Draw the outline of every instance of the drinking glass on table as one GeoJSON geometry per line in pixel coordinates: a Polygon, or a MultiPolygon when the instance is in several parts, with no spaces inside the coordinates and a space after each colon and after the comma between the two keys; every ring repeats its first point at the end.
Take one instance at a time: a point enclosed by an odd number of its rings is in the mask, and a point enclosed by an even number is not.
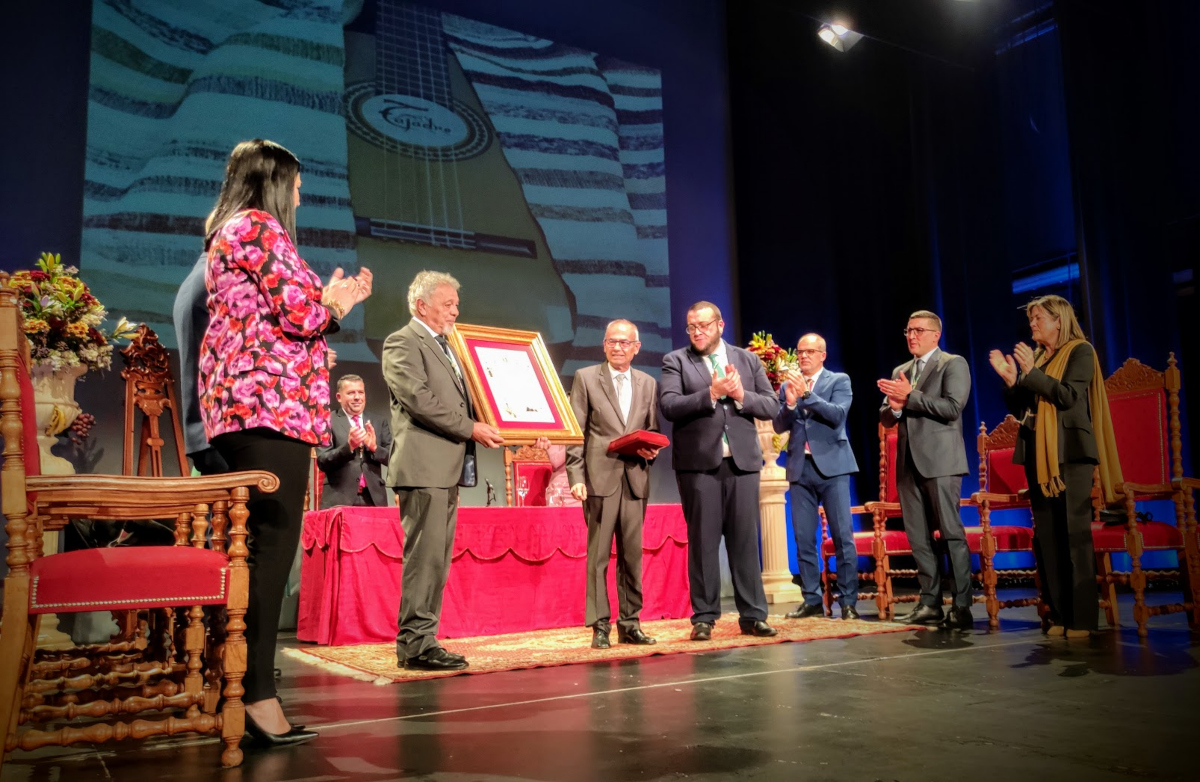
{"type": "Polygon", "coordinates": [[[528,478],[524,476],[519,476],[517,482],[517,492],[519,499],[518,505],[523,506],[526,505],[524,501],[529,489],[529,482],[528,478]]]}

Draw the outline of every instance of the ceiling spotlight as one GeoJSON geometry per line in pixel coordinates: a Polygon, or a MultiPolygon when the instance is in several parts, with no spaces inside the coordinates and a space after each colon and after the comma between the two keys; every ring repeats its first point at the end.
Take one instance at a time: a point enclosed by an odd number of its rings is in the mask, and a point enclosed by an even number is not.
{"type": "Polygon", "coordinates": [[[839,51],[844,52],[849,51],[864,36],[839,23],[821,25],[817,35],[824,41],[839,51]]]}

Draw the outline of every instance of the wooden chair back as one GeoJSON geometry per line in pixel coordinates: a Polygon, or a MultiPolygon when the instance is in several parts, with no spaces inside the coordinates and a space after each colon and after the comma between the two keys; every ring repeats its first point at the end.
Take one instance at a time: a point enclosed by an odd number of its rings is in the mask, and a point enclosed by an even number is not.
{"type": "Polygon", "coordinates": [[[504,453],[506,502],[508,506],[538,506],[545,505],[545,494],[552,472],[549,456],[545,450],[529,446],[521,446],[514,449],[506,447],[504,453]],[[517,483],[524,476],[529,484],[527,493],[523,499],[517,490],[517,483]]]}
{"type": "Polygon", "coordinates": [[[189,476],[190,472],[187,462],[174,381],[170,368],[168,355],[154,331],[143,323],[136,330],[128,346],[120,351],[124,364],[121,376],[125,381],[125,420],[122,474],[129,475],[163,477],[163,457],[162,416],[167,415],[172,434],[179,476],[189,476]]]}

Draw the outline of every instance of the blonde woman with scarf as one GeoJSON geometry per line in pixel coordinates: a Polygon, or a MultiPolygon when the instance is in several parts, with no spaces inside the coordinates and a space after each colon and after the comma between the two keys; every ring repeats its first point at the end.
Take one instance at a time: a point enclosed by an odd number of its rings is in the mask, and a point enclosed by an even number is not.
{"type": "Polygon", "coordinates": [[[1006,384],[1005,399],[1009,410],[1022,422],[1012,461],[1024,465],[1029,488],[1028,496],[1034,519],[1034,548],[1043,597],[1049,608],[1049,634],[1083,638],[1098,629],[1098,608],[1094,550],[1091,532],[1093,471],[1099,466],[1105,503],[1113,503],[1122,480],[1101,369],[1095,349],[1086,341],[1071,304],[1060,296],[1052,295],[1036,298],[1025,307],[1036,349],[1019,342],[1010,356],[993,349],[989,363],[1006,384]]]}

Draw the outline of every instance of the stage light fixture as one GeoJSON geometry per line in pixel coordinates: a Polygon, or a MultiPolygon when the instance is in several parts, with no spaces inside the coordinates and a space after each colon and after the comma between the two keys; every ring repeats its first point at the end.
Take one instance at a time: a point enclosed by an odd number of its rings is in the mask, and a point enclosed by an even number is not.
{"type": "Polygon", "coordinates": [[[823,24],[818,31],[818,36],[824,41],[839,51],[844,52],[849,51],[863,36],[839,23],[823,24]]]}

